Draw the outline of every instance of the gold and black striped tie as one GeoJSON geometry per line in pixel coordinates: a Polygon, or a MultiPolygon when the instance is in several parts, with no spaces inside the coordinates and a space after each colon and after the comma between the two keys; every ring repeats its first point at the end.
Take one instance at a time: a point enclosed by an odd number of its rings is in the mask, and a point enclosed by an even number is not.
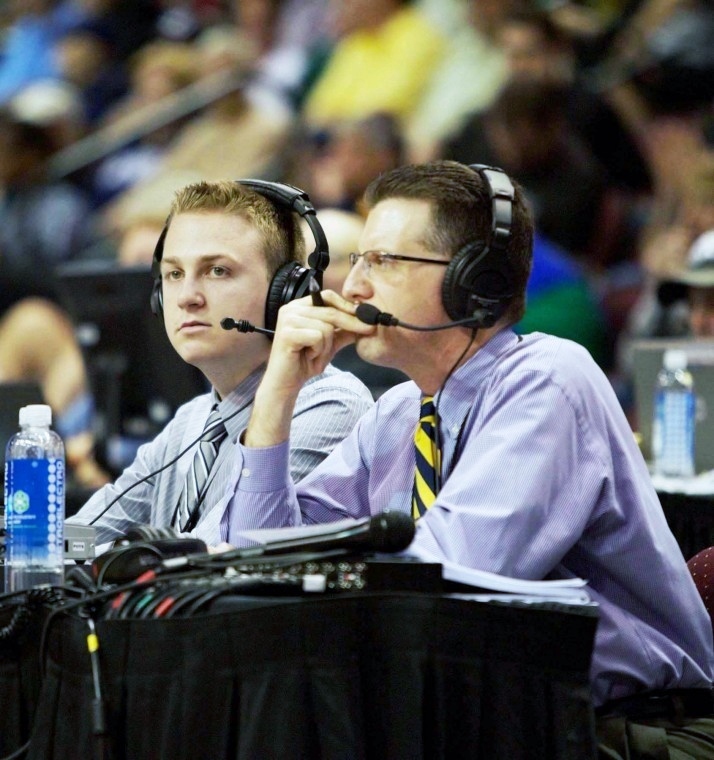
{"type": "Polygon", "coordinates": [[[415,520],[419,519],[432,505],[436,497],[437,491],[437,470],[440,466],[440,454],[437,444],[435,408],[432,396],[424,396],[422,399],[420,420],[415,432],[415,458],[416,462],[414,483],[412,499],[412,515],[415,520]]]}

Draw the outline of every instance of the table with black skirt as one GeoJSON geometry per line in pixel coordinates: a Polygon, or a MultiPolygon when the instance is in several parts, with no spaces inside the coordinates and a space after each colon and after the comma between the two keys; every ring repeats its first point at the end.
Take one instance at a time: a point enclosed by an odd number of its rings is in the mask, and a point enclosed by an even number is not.
{"type": "Polygon", "coordinates": [[[5,757],[31,736],[28,760],[111,758],[115,760],[170,760],[288,758],[324,759],[341,758],[487,758],[491,760],[585,760],[595,757],[594,722],[588,675],[597,615],[594,605],[485,601],[452,594],[383,591],[279,597],[230,596],[221,598],[208,610],[187,618],[97,620],[99,681],[93,675],[87,646],[88,622],[74,614],[53,614],[45,632],[44,675],[39,679],[40,624],[36,621],[21,645],[0,646],[0,757],[5,757]]]}

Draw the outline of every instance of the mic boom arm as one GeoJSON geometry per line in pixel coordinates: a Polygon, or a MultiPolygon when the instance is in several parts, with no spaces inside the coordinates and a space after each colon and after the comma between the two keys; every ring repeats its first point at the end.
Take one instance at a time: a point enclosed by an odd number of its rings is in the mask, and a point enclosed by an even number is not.
{"type": "Polygon", "coordinates": [[[275,331],[259,327],[254,325],[250,322],[242,319],[237,321],[230,317],[227,317],[222,319],[220,323],[222,328],[225,330],[237,329],[236,330],[243,333],[254,332],[271,336],[275,334],[275,331]]]}
{"type": "Polygon", "coordinates": [[[477,312],[470,317],[460,320],[453,321],[439,325],[427,326],[421,326],[403,322],[389,313],[381,311],[371,304],[365,303],[361,303],[357,308],[355,313],[358,319],[363,322],[370,325],[396,326],[411,330],[427,332],[432,331],[437,331],[461,326],[468,327],[478,327],[482,316],[477,312]]]}

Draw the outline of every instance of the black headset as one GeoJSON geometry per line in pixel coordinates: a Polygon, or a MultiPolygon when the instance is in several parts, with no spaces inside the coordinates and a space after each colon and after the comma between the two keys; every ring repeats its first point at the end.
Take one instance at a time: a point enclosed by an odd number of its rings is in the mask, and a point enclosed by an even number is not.
{"type": "MultiPolygon", "coordinates": [[[[236,182],[268,199],[277,209],[299,214],[308,224],[315,241],[315,247],[308,257],[308,268],[295,261],[289,261],[279,267],[272,277],[267,293],[264,322],[266,329],[275,330],[279,308],[288,302],[308,294],[310,281],[314,278],[322,287],[322,275],[329,263],[329,248],[325,234],[317,218],[315,209],[304,191],[291,185],[255,179],[244,179],[236,182]]],[[[154,314],[163,317],[163,300],[160,264],[163,254],[164,243],[168,228],[168,223],[162,231],[155,247],[152,262],[152,275],[154,279],[150,300],[151,309],[154,314]]]]}
{"type": "Polygon", "coordinates": [[[485,241],[473,241],[465,245],[455,254],[447,267],[442,286],[442,303],[451,320],[473,319],[474,327],[492,327],[506,311],[514,295],[513,275],[507,252],[510,239],[515,191],[511,181],[505,172],[498,168],[474,163],[469,167],[482,177],[487,187],[492,204],[491,213],[492,217],[490,238],[485,241]]]}

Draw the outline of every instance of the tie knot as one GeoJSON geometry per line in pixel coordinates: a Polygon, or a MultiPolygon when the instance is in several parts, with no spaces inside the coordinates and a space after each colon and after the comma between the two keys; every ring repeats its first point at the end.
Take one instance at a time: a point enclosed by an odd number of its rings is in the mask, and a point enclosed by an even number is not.
{"type": "Polygon", "coordinates": [[[420,418],[423,419],[429,417],[433,417],[435,413],[435,407],[434,402],[432,396],[423,396],[421,402],[421,407],[420,418]]]}
{"type": "Polygon", "coordinates": [[[218,409],[214,408],[208,418],[205,425],[201,438],[202,441],[213,441],[225,435],[226,433],[226,429],[221,415],[218,409]]]}

